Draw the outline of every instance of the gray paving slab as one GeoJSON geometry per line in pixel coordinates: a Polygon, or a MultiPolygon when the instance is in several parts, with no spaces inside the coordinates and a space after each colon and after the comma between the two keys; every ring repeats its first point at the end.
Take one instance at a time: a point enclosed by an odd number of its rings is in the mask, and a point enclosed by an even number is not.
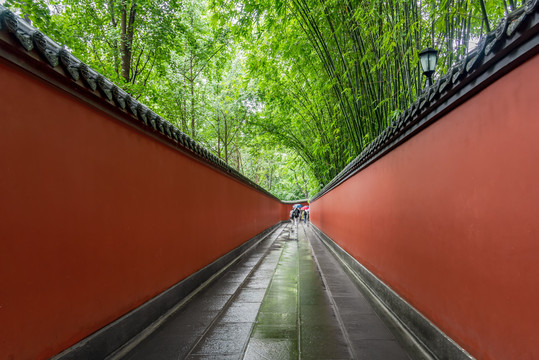
{"type": "Polygon", "coordinates": [[[244,288],[242,289],[241,289],[236,299],[234,300],[238,303],[261,303],[262,299],[263,299],[266,292],[266,289],[258,289],[244,288]]]}
{"type": "Polygon", "coordinates": [[[268,338],[251,338],[243,358],[247,360],[265,360],[269,359],[290,360],[298,359],[298,348],[296,340],[268,338]]]}
{"type": "MultiPolygon", "coordinates": [[[[217,281],[202,290],[180,309],[173,314],[158,328],[135,346],[128,353],[116,358],[131,360],[174,360],[187,358],[198,359],[225,359],[229,358],[238,359],[243,351],[244,344],[238,345],[234,338],[243,338],[245,343],[250,334],[252,323],[232,323],[231,313],[227,314],[229,322],[218,322],[231,307],[233,299],[240,298],[237,294],[242,294],[244,282],[253,274],[254,267],[271,262],[278,262],[278,257],[267,256],[272,248],[276,238],[280,235],[283,226],[246,257],[235,264],[217,281]],[[218,354],[215,349],[223,349],[218,354]],[[227,338],[222,334],[228,333],[227,338]]],[[[259,303],[265,292],[265,288],[257,290],[263,293],[258,295],[259,303]]],[[[251,317],[254,321],[257,311],[252,310],[251,317]]],[[[238,311],[233,306],[231,312],[238,311]]],[[[272,272],[266,275],[271,278],[272,272]]],[[[246,293],[241,299],[245,299],[246,293]]]]}
{"type": "MultiPolygon", "coordinates": [[[[283,242],[287,238],[281,234],[270,245],[264,255],[256,264],[243,283],[241,283],[228,305],[219,315],[205,333],[190,350],[187,358],[194,358],[201,355],[220,357],[235,356],[238,360],[244,356],[249,339],[252,333],[252,329],[267,291],[275,274],[275,269],[279,267],[280,262],[283,251],[283,242]]],[[[244,263],[254,263],[252,260],[244,263]]]]}
{"type": "Polygon", "coordinates": [[[300,328],[300,359],[353,359],[351,347],[341,326],[335,309],[327,291],[319,269],[317,265],[306,233],[303,228],[303,224],[300,224],[297,236],[300,247],[300,256],[299,260],[300,272],[300,296],[299,300],[300,308],[299,324],[300,328]]]}
{"type": "Polygon", "coordinates": [[[220,320],[221,323],[254,323],[260,307],[260,302],[243,303],[233,302],[223,314],[220,320]]]}
{"type": "Polygon", "coordinates": [[[236,355],[237,358],[241,358],[245,345],[246,341],[251,333],[252,323],[219,323],[210,330],[201,340],[192,351],[190,355],[206,355],[219,356],[236,355]]]}
{"type": "Polygon", "coordinates": [[[378,359],[391,360],[401,360],[409,359],[403,348],[398,342],[396,338],[386,325],[378,316],[370,304],[336,259],[322,242],[314,234],[309,226],[303,226],[302,230],[308,238],[317,262],[320,272],[323,277],[340,323],[345,332],[353,354],[354,358],[374,360],[378,359]]]}
{"type": "Polygon", "coordinates": [[[404,355],[402,348],[396,341],[392,340],[362,340],[358,341],[355,341],[354,344],[358,359],[381,360],[392,360],[409,359],[405,353],[404,355]]]}
{"type": "Polygon", "coordinates": [[[408,358],[390,331],[378,317],[364,296],[333,256],[311,231],[308,225],[300,224],[297,228],[289,224],[284,226],[268,241],[233,266],[216,282],[203,290],[174,314],[154,332],[135,347],[123,359],[135,360],[148,359],[164,360],[191,359],[333,359],[374,359],[397,360],[408,358]]]}

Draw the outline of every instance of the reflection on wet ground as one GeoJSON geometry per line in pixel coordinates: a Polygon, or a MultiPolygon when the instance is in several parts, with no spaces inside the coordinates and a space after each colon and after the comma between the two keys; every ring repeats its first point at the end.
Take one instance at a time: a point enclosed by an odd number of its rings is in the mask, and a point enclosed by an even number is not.
{"type": "Polygon", "coordinates": [[[146,359],[310,359],[408,359],[392,334],[378,317],[353,282],[344,271],[339,263],[313,233],[308,225],[301,224],[297,226],[287,224],[282,226],[242,260],[230,268],[220,279],[203,290],[152,333],[131,349],[127,354],[119,354],[115,358],[134,360],[146,359]]]}

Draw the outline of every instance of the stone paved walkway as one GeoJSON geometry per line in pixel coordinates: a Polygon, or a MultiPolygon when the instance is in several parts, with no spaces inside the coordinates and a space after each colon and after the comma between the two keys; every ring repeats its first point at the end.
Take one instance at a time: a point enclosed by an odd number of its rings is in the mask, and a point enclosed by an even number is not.
{"type": "Polygon", "coordinates": [[[338,262],[314,234],[308,225],[300,224],[296,226],[288,224],[282,226],[240,262],[234,265],[216,282],[205,288],[171,316],[152,333],[110,358],[127,360],[228,359],[380,359],[388,360],[408,358],[389,330],[379,318],[338,262]]]}

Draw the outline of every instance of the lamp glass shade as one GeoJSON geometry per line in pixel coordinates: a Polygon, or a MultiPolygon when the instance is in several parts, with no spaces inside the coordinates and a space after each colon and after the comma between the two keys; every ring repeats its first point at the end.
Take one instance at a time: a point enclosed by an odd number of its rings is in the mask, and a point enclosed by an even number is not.
{"type": "Polygon", "coordinates": [[[429,65],[428,56],[424,56],[420,57],[420,60],[423,71],[424,72],[428,71],[429,65]]]}
{"type": "Polygon", "coordinates": [[[426,48],[419,53],[419,57],[420,61],[424,74],[428,76],[430,74],[434,73],[437,63],[437,57],[438,51],[432,48],[426,48]]]}

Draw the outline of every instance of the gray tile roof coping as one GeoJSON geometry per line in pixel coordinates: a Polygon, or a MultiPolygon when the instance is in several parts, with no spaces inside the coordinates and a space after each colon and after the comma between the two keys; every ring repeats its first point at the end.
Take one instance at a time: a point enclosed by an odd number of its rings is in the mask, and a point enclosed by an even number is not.
{"type": "Polygon", "coordinates": [[[277,199],[274,195],[240,173],[173,125],[139,102],[130,94],[74,56],[64,47],[56,43],[37,29],[27,23],[4,6],[0,5],[0,32],[9,33],[29,53],[34,51],[38,53],[42,61],[52,68],[60,67],[63,71],[66,80],[71,80],[75,82],[82,79],[82,85],[100,97],[106,102],[117,107],[138,121],[138,125],[149,131],[158,132],[179,148],[193,154],[204,162],[210,164],[225,173],[273,198],[277,199]]]}
{"type": "MultiPolygon", "coordinates": [[[[528,0],[525,5],[510,13],[500,21],[496,29],[482,36],[476,48],[468,53],[464,59],[455,65],[444,75],[440,76],[432,86],[426,88],[410,106],[389,126],[374,140],[334,178],[310,200],[314,201],[324,195],[356,173],[370,164],[439,118],[439,114],[429,117],[430,113],[435,112],[444,107],[448,101],[456,101],[451,97],[460,96],[457,92],[468,86],[474,87],[473,80],[478,78],[499,62],[515,48],[526,42],[532,42],[530,52],[536,52],[538,39],[539,25],[539,0],[528,0]]],[[[517,61],[521,54],[516,54],[517,61]]],[[[486,86],[483,82],[480,86],[486,86]]],[[[473,89],[469,93],[474,93],[473,89]]]]}

